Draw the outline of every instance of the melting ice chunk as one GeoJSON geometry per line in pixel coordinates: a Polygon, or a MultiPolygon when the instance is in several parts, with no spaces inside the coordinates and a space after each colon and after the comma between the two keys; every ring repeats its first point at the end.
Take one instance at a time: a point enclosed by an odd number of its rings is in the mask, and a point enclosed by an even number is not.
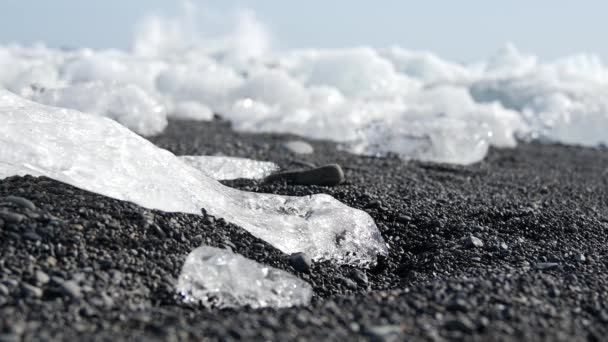
{"type": "Polygon", "coordinates": [[[273,172],[278,171],[279,167],[275,163],[260,161],[244,158],[216,156],[180,156],[179,158],[187,164],[197,169],[211,177],[217,180],[229,180],[241,178],[252,179],[260,179],[265,177],[273,172]]]}
{"type": "Polygon", "coordinates": [[[243,192],[223,185],[185,163],[169,152],[158,147],[112,120],[71,110],[46,106],[23,99],[5,90],[0,91],[0,177],[28,174],[48,177],[90,191],[121,200],[130,201],[144,207],[171,212],[184,212],[198,215],[203,207],[211,214],[225,219],[240,226],[286,253],[305,252],[315,259],[331,259],[339,263],[366,264],[374,261],[377,254],[387,254],[387,247],[372,218],[365,212],[351,208],[324,194],[300,197],[283,196],[243,192]]]}
{"type": "Polygon", "coordinates": [[[312,296],[312,288],[308,283],[282,270],[263,265],[227,250],[207,246],[203,246],[196,249],[188,255],[183,267],[177,283],[177,290],[184,298],[185,302],[196,303],[201,302],[204,306],[223,308],[230,307],[249,306],[253,308],[270,307],[287,307],[299,305],[308,305],[312,296]]]}

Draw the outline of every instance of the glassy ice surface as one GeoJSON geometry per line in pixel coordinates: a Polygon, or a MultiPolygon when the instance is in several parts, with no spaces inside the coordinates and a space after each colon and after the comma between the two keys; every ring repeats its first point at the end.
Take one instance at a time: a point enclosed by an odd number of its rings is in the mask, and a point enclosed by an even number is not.
{"type": "Polygon", "coordinates": [[[249,306],[253,308],[272,307],[287,307],[309,304],[313,292],[311,286],[304,281],[282,270],[260,264],[228,250],[205,246],[201,246],[190,253],[186,259],[178,279],[177,290],[187,303],[201,303],[205,306],[222,308],[231,307],[249,306]]]}
{"type": "Polygon", "coordinates": [[[28,101],[5,90],[0,91],[0,177],[28,174],[48,177],[87,190],[118,199],[133,202],[144,207],[166,211],[200,214],[203,207],[209,213],[240,226],[286,253],[304,252],[316,259],[330,259],[339,263],[366,264],[374,261],[377,254],[387,254],[387,248],[372,218],[365,212],[351,208],[324,194],[300,197],[283,196],[245,192],[227,187],[187,164],[171,153],[156,146],[113,120],[66,109],[51,107],[28,101]]]}
{"type": "Polygon", "coordinates": [[[280,169],[275,163],[254,160],[245,158],[218,156],[179,156],[179,158],[187,164],[197,169],[211,177],[217,180],[231,180],[240,178],[251,179],[261,179],[280,169]]]}

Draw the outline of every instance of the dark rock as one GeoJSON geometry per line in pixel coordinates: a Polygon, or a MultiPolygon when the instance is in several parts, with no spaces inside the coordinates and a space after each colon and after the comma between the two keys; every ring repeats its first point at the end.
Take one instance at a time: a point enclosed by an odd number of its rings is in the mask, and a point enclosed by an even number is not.
{"type": "Polygon", "coordinates": [[[0,219],[2,219],[5,223],[10,224],[18,224],[22,222],[22,221],[26,219],[26,216],[16,213],[5,210],[0,210],[0,219]]]}
{"type": "Polygon", "coordinates": [[[3,284],[0,283],[0,296],[8,296],[10,292],[8,288],[8,287],[3,284]]]}
{"type": "Polygon", "coordinates": [[[206,215],[203,219],[203,223],[207,225],[210,225],[214,223],[215,221],[214,217],[209,215],[206,215]]]}
{"type": "Polygon", "coordinates": [[[370,341],[377,342],[394,342],[403,340],[403,329],[398,325],[380,325],[378,326],[374,326],[366,327],[363,333],[368,337],[370,341]]]}
{"type": "Polygon", "coordinates": [[[73,298],[78,298],[82,297],[81,288],[75,281],[71,280],[69,281],[64,281],[60,286],[61,290],[67,295],[73,298]]]}
{"type": "Polygon", "coordinates": [[[459,331],[463,333],[469,334],[473,332],[475,328],[474,324],[473,324],[469,318],[462,316],[464,317],[460,317],[452,319],[447,320],[444,324],[444,327],[446,330],[459,331]]]}
{"type": "Polygon", "coordinates": [[[355,290],[356,288],[357,290],[357,283],[356,283],[352,280],[348,278],[344,277],[340,277],[341,282],[349,289],[355,290]]]}
{"type": "Polygon", "coordinates": [[[330,164],[313,169],[298,171],[291,171],[276,173],[266,177],[265,182],[270,183],[280,181],[284,181],[291,184],[302,185],[336,186],[344,181],[344,173],[341,167],[337,164],[330,164]]]}
{"type": "Polygon", "coordinates": [[[309,271],[312,264],[312,260],[311,259],[306,253],[298,252],[299,253],[294,253],[289,256],[289,261],[291,265],[296,271],[304,273],[310,272],[309,271]]]}
{"type": "Polygon", "coordinates": [[[464,247],[468,249],[475,248],[480,248],[484,246],[483,241],[478,238],[474,236],[470,236],[466,238],[464,242],[464,247]]]}
{"type": "Polygon", "coordinates": [[[35,204],[29,200],[25,198],[16,196],[8,196],[4,198],[3,197],[2,201],[12,203],[23,208],[25,208],[31,210],[35,210],[36,208],[35,204]]]}
{"type": "Polygon", "coordinates": [[[40,235],[32,231],[28,231],[28,232],[23,233],[23,237],[27,240],[34,241],[40,241],[41,239],[40,235]]]}
{"type": "Polygon", "coordinates": [[[378,256],[377,257],[376,264],[371,267],[370,272],[377,275],[385,271],[386,270],[388,266],[388,262],[387,257],[383,256],[384,255],[380,255],[378,256]]]}
{"type": "Polygon", "coordinates": [[[367,275],[362,271],[358,269],[353,269],[350,274],[352,279],[354,279],[358,283],[363,285],[367,285],[369,280],[368,279],[367,275]]]}
{"type": "Polygon", "coordinates": [[[539,270],[548,270],[555,269],[559,267],[559,265],[558,263],[550,262],[540,262],[535,264],[535,268],[539,270]]]}
{"type": "Polygon", "coordinates": [[[0,342],[17,342],[21,341],[21,339],[19,335],[14,333],[4,333],[0,332],[0,342]]]}
{"type": "Polygon", "coordinates": [[[397,217],[397,222],[398,222],[406,224],[412,221],[412,219],[411,217],[407,215],[402,214],[397,217]]]}
{"type": "Polygon", "coordinates": [[[465,300],[460,298],[457,298],[453,300],[448,304],[447,309],[451,311],[457,311],[464,312],[468,311],[469,307],[469,305],[465,300]]]}
{"type": "Polygon", "coordinates": [[[372,209],[378,209],[382,207],[382,202],[378,200],[376,200],[369,202],[365,207],[365,208],[372,209]]]}
{"type": "Polygon", "coordinates": [[[43,294],[43,290],[38,287],[26,283],[22,283],[22,287],[24,295],[28,297],[38,298],[42,297],[43,294]]]}

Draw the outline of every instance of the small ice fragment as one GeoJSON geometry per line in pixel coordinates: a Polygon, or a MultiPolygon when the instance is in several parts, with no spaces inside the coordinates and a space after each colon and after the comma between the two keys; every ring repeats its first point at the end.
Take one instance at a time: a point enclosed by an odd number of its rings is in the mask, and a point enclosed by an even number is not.
{"type": "Polygon", "coordinates": [[[195,168],[213,178],[217,180],[229,180],[242,178],[249,179],[261,179],[280,169],[275,163],[269,162],[259,161],[251,159],[234,157],[214,156],[180,156],[179,158],[187,164],[195,168]]]}
{"type": "Polygon", "coordinates": [[[202,245],[190,253],[186,259],[177,283],[177,290],[187,303],[201,303],[207,307],[216,307],[220,308],[249,306],[253,308],[272,307],[286,307],[309,304],[312,294],[312,288],[308,283],[282,270],[263,265],[227,250],[202,245]]]}
{"type": "Polygon", "coordinates": [[[282,146],[289,151],[295,154],[311,154],[314,152],[314,148],[308,143],[304,141],[298,140],[292,140],[294,141],[289,141],[283,144],[282,146]]]}

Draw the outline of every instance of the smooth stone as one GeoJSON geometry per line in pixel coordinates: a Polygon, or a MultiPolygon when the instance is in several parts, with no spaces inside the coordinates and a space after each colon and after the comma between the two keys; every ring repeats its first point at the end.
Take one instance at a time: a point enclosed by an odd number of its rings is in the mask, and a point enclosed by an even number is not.
{"type": "Polygon", "coordinates": [[[381,325],[379,326],[374,326],[368,327],[364,330],[364,334],[369,337],[370,341],[379,342],[388,342],[401,341],[403,331],[401,327],[397,325],[381,325]]]}
{"type": "Polygon", "coordinates": [[[352,280],[351,279],[342,277],[340,280],[341,280],[344,285],[348,288],[353,290],[357,289],[357,283],[352,280]]]}
{"type": "Polygon", "coordinates": [[[299,252],[298,253],[294,253],[289,256],[289,260],[291,265],[295,270],[299,272],[306,273],[310,271],[310,269],[312,262],[311,258],[305,253],[299,252]]]}
{"type": "Polygon", "coordinates": [[[23,283],[22,286],[23,291],[26,296],[31,297],[38,298],[42,297],[43,291],[38,287],[29,284],[23,283]]]}
{"type": "Polygon", "coordinates": [[[80,286],[74,281],[70,280],[71,281],[66,281],[62,283],[60,287],[65,294],[73,298],[80,298],[82,295],[80,286]]]}
{"type": "Polygon", "coordinates": [[[18,224],[27,218],[25,216],[17,213],[15,213],[8,211],[0,211],[0,218],[5,222],[9,224],[18,224]]]}
{"type": "Polygon", "coordinates": [[[36,208],[35,204],[29,200],[25,198],[17,196],[8,196],[2,199],[6,202],[12,203],[26,209],[35,210],[36,208]]]}
{"type": "Polygon", "coordinates": [[[10,292],[8,288],[8,287],[3,284],[0,283],[0,295],[4,296],[8,296],[10,292]]]}
{"type": "Polygon", "coordinates": [[[0,333],[0,342],[17,342],[21,341],[21,339],[19,335],[12,333],[0,333]]]}
{"type": "Polygon", "coordinates": [[[359,283],[365,285],[368,283],[368,278],[366,274],[362,271],[357,269],[355,269],[351,271],[351,278],[358,282],[359,283]]]}
{"type": "Polygon", "coordinates": [[[483,241],[478,238],[474,236],[469,236],[464,242],[464,247],[468,249],[475,248],[480,248],[484,246],[483,241]]]}
{"type": "Polygon", "coordinates": [[[539,270],[548,270],[557,268],[559,265],[558,263],[550,262],[540,262],[535,264],[535,268],[539,270]]]}
{"type": "Polygon", "coordinates": [[[32,231],[28,231],[23,234],[23,236],[26,240],[35,241],[40,241],[41,239],[40,235],[32,231]]]}
{"type": "Polygon", "coordinates": [[[397,221],[404,224],[408,223],[412,221],[412,218],[410,216],[402,214],[401,214],[397,217],[397,221]]]}
{"type": "Polygon", "coordinates": [[[35,276],[36,282],[41,285],[46,284],[50,281],[50,277],[45,273],[41,271],[36,271],[35,276]]]}
{"type": "Polygon", "coordinates": [[[338,185],[344,181],[344,173],[341,167],[337,164],[331,164],[308,170],[296,171],[292,171],[276,173],[266,177],[265,182],[285,181],[288,183],[299,185],[308,185],[331,186],[338,185]]]}
{"type": "Polygon", "coordinates": [[[467,318],[465,317],[462,317],[458,318],[449,320],[444,324],[444,328],[448,330],[457,331],[458,331],[469,334],[473,332],[475,327],[474,328],[474,324],[467,318]]]}
{"type": "Polygon", "coordinates": [[[293,140],[295,141],[290,141],[282,144],[282,147],[291,152],[295,154],[311,154],[314,152],[314,148],[308,143],[304,141],[298,140],[293,140]]]}

